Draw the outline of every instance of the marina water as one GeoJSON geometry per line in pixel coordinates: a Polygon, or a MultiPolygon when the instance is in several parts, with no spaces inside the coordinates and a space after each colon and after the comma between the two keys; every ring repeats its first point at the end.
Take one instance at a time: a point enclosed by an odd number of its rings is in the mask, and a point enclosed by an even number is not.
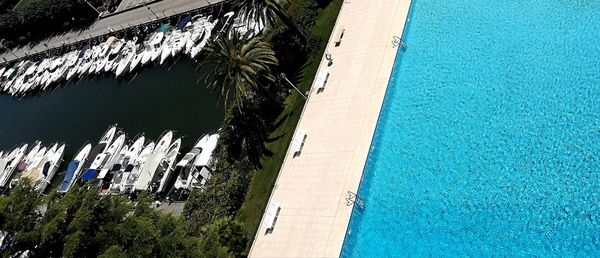
{"type": "Polygon", "coordinates": [[[517,0],[447,1],[413,0],[409,24],[404,36],[408,49],[399,52],[358,194],[364,201],[364,210],[355,205],[342,252],[342,257],[387,257],[408,256],[421,257],[488,256],[508,257],[538,256],[600,257],[600,0],[517,0]]]}
{"type": "Polygon", "coordinates": [[[184,56],[174,64],[145,68],[137,74],[123,79],[116,79],[112,76],[87,76],[76,82],[67,83],[51,92],[46,92],[39,95],[18,100],[6,95],[0,96],[0,149],[8,150],[21,143],[32,143],[36,140],[41,140],[46,145],[59,141],[67,143],[67,153],[64,164],[68,164],[69,159],[87,140],[95,144],[109,126],[116,123],[132,138],[139,133],[145,133],[147,139],[157,141],[161,133],[167,130],[175,130],[178,137],[184,136],[182,152],[188,151],[198,138],[204,134],[217,131],[224,117],[223,107],[217,94],[212,94],[198,78],[204,71],[196,71],[196,63],[184,56]]]}

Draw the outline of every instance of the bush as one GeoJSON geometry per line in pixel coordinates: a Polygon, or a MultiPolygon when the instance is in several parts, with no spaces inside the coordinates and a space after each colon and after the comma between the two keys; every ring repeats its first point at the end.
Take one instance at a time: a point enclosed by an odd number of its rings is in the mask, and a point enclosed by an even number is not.
{"type": "Polygon", "coordinates": [[[234,215],[241,206],[248,188],[249,180],[249,175],[252,170],[244,159],[229,165],[224,162],[220,162],[216,169],[212,173],[213,175],[203,190],[194,190],[185,204],[183,215],[187,220],[187,226],[188,234],[193,235],[197,235],[202,227],[207,224],[214,222],[218,218],[225,217],[234,215]]]}
{"type": "Polygon", "coordinates": [[[287,9],[287,11],[290,15],[292,19],[296,24],[305,34],[309,32],[311,27],[314,25],[316,17],[317,17],[319,9],[319,4],[315,1],[293,1],[287,9]]]}
{"type": "Polygon", "coordinates": [[[301,65],[307,61],[308,54],[321,45],[322,39],[316,37],[310,33],[311,28],[313,27],[322,4],[327,4],[332,0],[312,1],[305,1],[297,0],[291,2],[286,10],[288,14],[307,38],[305,42],[292,30],[284,26],[277,27],[269,31],[265,36],[273,44],[273,49],[276,53],[279,60],[281,71],[289,75],[294,75],[295,72],[301,69],[301,65]]]}
{"type": "Polygon", "coordinates": [[[244,257],[245,255],[246,246],[249,240],[243,229],[243,225],[229,217],[223,217],[225,218],[220,218],[202,228],[202,237],[200,240],[199,248],[202,252],[201,257],[244,257]]]}

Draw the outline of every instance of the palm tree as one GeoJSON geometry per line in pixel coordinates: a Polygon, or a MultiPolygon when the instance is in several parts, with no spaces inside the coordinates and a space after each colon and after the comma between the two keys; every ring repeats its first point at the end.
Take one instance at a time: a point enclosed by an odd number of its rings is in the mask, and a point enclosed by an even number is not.
{"type": "Polygon", "coordinates": [[[219,37],[209,43],[206,48],[208,55],[203,65],[208,65],[211,71],[204,75],[205,82],[207,83],[210,90],[220,92],[221,97],[225,98],[225,104],[227,105],[229,96],[233,93],[238,107],[242,107],[242,99],[249,98],[255,93],[261,93],[269,96],[268,86],[276,81],[276,77],[271,72],[272,67],[278,65],[278,61],[270,44],[257,37],[247,42],[243,41],[238,33],[234,33],[231,39],[224,37],[219,37]]]}
{"type": "MultiPolygon", "coordinates": [[[[270,135],[273,129],[273,125],[269,114],[272,110],[269,106],[268,100],[259,95],[251,100],[245,100],[244,109],[240,109],[232,107],[228,111],[224,121],[224,125],[220,131],[219,145],[223,158],[218,159],[226,161],[217,165],[234,164],[238,164],[240,160],[245,160],[245,163],[253,169],[261,168],[261,158],[264,156],[271,156],[274,154],[267,148],[266,143],[271,141],[270,135]]],[[[224,167],[218,167],[224,170],[224,167]]]]}
{"type": "MultiPolygon", "coordinates": [[[[284,9],[278,2],[277,0],[233,0],[232,2],[233,6],[238,12],[246,14],[246,19],[256,19],[257,22],[261,22],[264,24],[273,24],[276,18],[282,21],[286,26],[294,31],[302,40],[306,40],[304,33],[300,30],[294,21],[286,14],[284,9]]],[[[286,0],[283,0],[280,2],[285,3],[286,0]]]]}

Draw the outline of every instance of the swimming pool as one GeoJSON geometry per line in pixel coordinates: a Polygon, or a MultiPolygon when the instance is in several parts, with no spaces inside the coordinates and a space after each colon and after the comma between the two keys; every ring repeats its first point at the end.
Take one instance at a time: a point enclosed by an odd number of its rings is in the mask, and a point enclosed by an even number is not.
{"type": "Polygon", "coordinates": [[[600,256],[600,0],[479,0],[413,0],[409,24],[404,36],[408,48],[398,54],[359,191],[365,205],[364,209],[354,206],[341,257],[430,256],[600,256]]]}

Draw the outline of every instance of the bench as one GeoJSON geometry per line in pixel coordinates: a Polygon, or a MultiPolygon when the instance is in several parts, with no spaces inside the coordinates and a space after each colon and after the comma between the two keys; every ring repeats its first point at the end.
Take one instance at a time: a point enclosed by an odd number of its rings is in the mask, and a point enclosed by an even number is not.
{"type": "Polygon", "coordinates": [[[280,207],[278,202],[271,202],[265,212],[265,216],[263,224],[265,225],[266,229],[266,233],[270,233],[273,229],[277,220],[278,215],[280,210],[280,207]]]}
{"type": "Polygon", "coordinates": [[[329,68],[327,67],[323,67],[318,73],[316,78],[314,87],[317,91],[317,93],[321,92],[324,88],[326,84],[330,74],[329,73],[329,68]]]}
{"type": "Polygon", "coordinates": [[[335,38],[338,40],[336,41],[334,41],[335,47],[339,47],[340,46],[345,32],[345,28],[343,26],[341,29],[337,31],[335,38]]]}
{"type": "Polygon", "coordinates": [[[298,129],[293,137],[291,145],[291,148],[293,156],[294,157],[298,156],[301,152],[304,145],[304,143],[307,137],[306,131],[302,129],[298,129]]]}

